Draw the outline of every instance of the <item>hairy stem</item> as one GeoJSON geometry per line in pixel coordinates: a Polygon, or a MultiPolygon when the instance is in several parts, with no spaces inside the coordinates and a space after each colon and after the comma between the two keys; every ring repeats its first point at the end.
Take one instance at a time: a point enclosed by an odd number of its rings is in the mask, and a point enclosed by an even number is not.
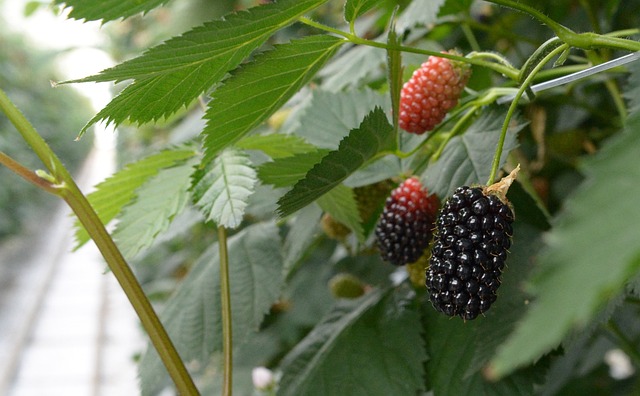
{"type": "Polygon", "coordinates": [[[73,211],[96,244],[104,258],[132,305],[158,354],[165,365],[179,392],[184,395],[195,395],[199,394],[175,347],[132,271],[92,207],[62,163],[35,129],[0,88],[0,109],[8,118],[51,173],[57,184],[55,194],[63,198],[73,211]]]}
{"type": "Polygon", "coordinates": [[[9,156],[2,152],[0,152],[0,165],[4,165],[10,170],[25,180],[42,189],[57,196],[58,192],[58,189],[48,181],[40,177],[34,172],[24,166],[9,156]]]}
{"type": "Polygon", "coordinates": [[[233,364],[233,353],[231,303],[229,275],[229,267],[227,245],[227,235],[225,226],[218,226],[218,235],[220,266],[221,313],[222,317],[223,343],[223,354],[224,358],[223,369],[223,396],[232,396],[233,364]]]}

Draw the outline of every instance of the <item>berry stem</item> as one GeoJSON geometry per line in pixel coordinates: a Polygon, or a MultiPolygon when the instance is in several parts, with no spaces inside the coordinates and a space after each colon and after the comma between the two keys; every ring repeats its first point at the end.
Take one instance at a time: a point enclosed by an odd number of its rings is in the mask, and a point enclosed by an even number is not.
{"type": "Polygon", "coordinates": [[[523,82],[510,105],[502,127],[501,133],[495,152],[490,175],[486,185],[493,184],[499,168],[500,166],[500,161],[509,125],[517,107],[520,99],[529,86],[530,86],[536,75],[544,66],[554,58],[569,48],[569,44],[563,44],[550,52],[537,64],[523,82]]]}
{"type": "Polygon", "coordinates": [[[229,267],[227,245],[227,235],[225,226],[218,226],[218,236],[220,267],[220,279],[221,307],[223,342],[223,354],[224,358],[223,367],[223,385],[222,396],[232,396],[233,374],[233,350],[231,300],[230,292],[229,267]]]}
{"type": "Polygon", "coordinates": [[[305,17],[300,17],[298,20],[303,23],[321,30],[338,35],[357,45],[365,45],[388,50],[393,50],[413,53],[430,56],[435,56],[470,64],[491,69],[507,77],[512,80],[517,81],[519,71],[514,68],[492,62],[488,62],[481,59],[473,58],[473,59],[448,53],[429,50],[398,45],[392,45],[387,43],[379,42],[361,38],[353,34],[336,29],[305,17]]]}
{"type": "MultiPolygon", "coordinates": [[[[99,249],[111,271],[116,278],[137,314],[153,345],[174,382],[180,394],[189,395],[199,395],[198,391],[178,353],[137,279],[90,203],[78,187],[71,175],[45,141],[20,111],[10,100],[1,88],[0,91],[0,109],[7,117],[47,168],[56,184],[65,188],[56,188],[55,195],[62,197],[85,228],[99,249]]],[[[7,157],[3,161],[8,164],[7,157]]]]}

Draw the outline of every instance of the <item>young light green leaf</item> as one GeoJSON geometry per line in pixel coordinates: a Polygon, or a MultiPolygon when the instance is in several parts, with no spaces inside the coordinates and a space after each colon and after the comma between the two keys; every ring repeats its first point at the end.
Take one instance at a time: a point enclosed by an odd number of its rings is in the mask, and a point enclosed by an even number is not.
{"type": "Polygon", "coordinates": [[[169,2],[169,0],[103,0],[99,1],[91,0],[54,0],[54,4],[61,5],[72,8],[67,17],[79,20],[94,21],[102,20],[103,23],[121,18],[127,18],[140,13],[145,13],[155,8],[163,5],[169,2]]]}
{"type": "Polygon", "coordinates": [[[284,358],[282,365],[283,375],[279,385],[278,396],[296,395],[319,396],[344,394],[347,388],[349,395],[414,395],[424,390],[423,363],[426,358],[421,333],[419,316],[410,300],[410,291],[401,288],[383,291],[375,290],[356,300],[342,302],[284,358]]]}
{"type": "Polygon", "coordinates": [[[360,16],[368,11],[382,1],[380,0],[347,0],[345,4],[344,17],[347,22],[351,22],[360,16]]]}
{"type": "Polygon", "coordinates": [[[91,125],[101,120],[118,125],[126,121],[139,124],[167,117],[194,100],[219,81],[277,30],[292,23],[300,16],[324,3],[327,0],[282,0],[275,3],[260,6],[228,15],[221,19],[203,25],[150,49],[141,56],[105,70],[99,74],[70,82],[88,82],[121,81],[133,79],[134,83],[128,86],[83,127],[82,134],[91,125]]]}
{"type": "Polygon", "coordinates": [[[318,199],[318,204],[323,210],[331,215],[334,219],[350,228],[356,235],[358,239],[362,242],[364,241],[364,233],[359,212],[357,203],[352,189],[341,184],[319,198],[318,199]]]}
{"type": "Polygon", "coordinates": [[[414,26],[419,25],[428,26],[436,21],[439,9],[445,2],[445,0],[413,0],[405,10],[400,14],[397,24],[398,31],[403,32],[414,27],[414,26]]]}
{"type": "Polygon", "coordinates": [[[358,127],[364,117],[376,106],[381,107],[390,115],[390,107],[388,97],[368,89],[365,90],[333,93],[316,89],[309,100],[291,116],[292,121],[283,127],[285,133],[289,133],[301,136],[308,142],[318,147],[336,150],[342,139],[347,136],[350,130],[358,127]]]}
{"type": "Polygon", "coordinates": [[[241,148],[247,150],[260,150],[270,157],[274,159],[289,157],[299,154],[303,154],[316,151],[316,147],[308,143],[302,138],[297,136],[280,134],[269,134],[267,135],[254,135],[245,137],[235,143],[235,147],[241,148]]]}
{"type": "Polygon", "coordinates": [[[609,300],[624,290],[624,286],[640,269],[640,246],[637,242],[640,238],[640,210],[636,197],[640,192],[640,168],[632,166],[640,155],[640,136],[636,132],[640,127],[640,112],[634,112],[627,120],[624,133],[605,147],[593,158],[586,161],[584,168],[586,180],[575,194],[564,203],[564,209],[554,221],[554,226],[545,239],[547,247],[537,261],[540,269],[530,289],[537,297],[524,318],[518,325],[512,336],[499,350],[490,367],[493,374],[500,377],[534,360],[558,345],[570,331],[584,327],[609,300]]]}
{"type": "MultiPolygon", "coordinates": [[[[270,307],[279,297],[283,285],[281,245],[278,229],[273,223],[261,223],[247,227],[228,239],[233,338],[236,348],[241,345],[254,335],[270,307]]],[[[220,284],[218,243],[216,243],[199,258],[174,295],[170,298],[160,316],[172,340],[184,360],[205,366],[209,363],[212,354],[222,350],[222,329],[220,311],[220,284]]],[[[168,376],[154,349],[149,346],[139,366],[142,391],[143,395],[156,395],[168,382],[168,376]]]]}
{"type": "Polygon", "coordinates": [[[389,150],[394,150],[396,146],[395,134],[382,108],[377,107],[366,116],[358,128],[352,130],[347,137],[343,139],[336,151],[331,152],[322,159],[320,163],[313,167],[302,180],[298,181],[290,191],[279,200],[279,214],[284,217],[291,214],[312,202],[335,187],[379,152],[389,150]]]}
{"type": "Polygon", "coordinates": [[[229,145],[237,141],[270,116],[306,84],[333,54],[337,48],[344,43],[342,39],[326,35],[304,37],[286,44],[278,45],[272,50],[258,56],[253,62],[241,67],[214,92],[205,117],[209,121],[203,131],[205,152],[205,162],[212,159],[216,154],[229,145]]]}
{"type": "Polygon", "coordinates": [[[294,184],[305,176],[307,172],[322,160],[329,152],[329,150],[319,150],[284,158],[279,158],[272,162],[268,162],[262,165],[258,170],[258,175],[262,182],[267,184],[271,184],[277,187],[287,187],[294,184]]]}
{"type": "Polygon", "coordinates": [[[185,162],[178,166],[164,169],[136,190],[137,198],[130,204],[124,207],[113,235],[122,254],[127,258],[132,258],[140,251],[150,246],[159,234],[167,229],[175,216],[184,210],[189,199],[190,175],[194,172],[195,160],[185,162]]]}
{"type": "Polygon", "coordinates": [[[233,149],[229,149],[222,152],[215,160],[205,168],[197,171],[193,178],[193,198],[196,205],[201,209],[207,220],[211,220],[217,224],[229,228],[235,228],[241,224],[249,196],[253,193],[256,180],[256,174],[247,155],[240,151],[233,149]]]}
{"type": "MultiPolygon", "coordinates": [[[[492,108],[482,114],[469,128],[463,135],[454,137],[448,143],[438,161],[429,166],[421,178],[424,184],[429,190],[441,197],[448,197],[458,186],[483,183],[488,179],[491,168],[491,163],[495,152],[506,110],[492,108]]],[[[526,125],[514,116],[515,124],[508,131],[503,148],[500,167],[505,163],[508,153],[517,146],[517,133],[526,125]]]]}
{"type": "MultiPolygon", "coordinates": [[[[122,207],[131,201],[136,195],[135,190],[156,174],[161,169],[173,166],[195,156],[197,152],[187,149],[175,149],[173,150],[166,150],[126,166],[125,168],[96,186],[96,190],[88,195],[89,201],[104,224],[108,223],[121,211],[122,207]]],[[[75,238],[77,242],[75,249],[80,247],[89,240],[89,235],[79,222],[77,222],[75,238]]]]}

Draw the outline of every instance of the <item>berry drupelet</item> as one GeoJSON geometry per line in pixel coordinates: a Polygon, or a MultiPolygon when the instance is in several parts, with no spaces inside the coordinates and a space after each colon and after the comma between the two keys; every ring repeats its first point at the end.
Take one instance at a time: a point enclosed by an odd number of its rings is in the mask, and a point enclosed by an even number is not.
{"type": "Polygon", "coordinates": [[[395,265],[402,265],[414,262],[421,257],[425,248],[427,248],[431,239],[436,215],[439,204],[438,198],[434,195],[429,195],[417,178],[413,177],[404,181],[399,187],[392,191],[386,201],[384,210],[380,217],[375,230],[378,245],[383,259],[395,265]]]}
{"type": "MultiPolygon", "coordinates": [[[[466,320],[470,320],[487,311],[497,297],[496,292],[501,283],[502,273],[513,233],[512,228],[514,213],[504,197],[507,188],[459,187],[445,203],[436,221],[436,230],[429,267],[426,274],[426,285],[429,290],[431,302],[435,309],[449,316],[459,316],[466,320]]],[[[508,181],[509,186],[513,179],[508,181]]]]}

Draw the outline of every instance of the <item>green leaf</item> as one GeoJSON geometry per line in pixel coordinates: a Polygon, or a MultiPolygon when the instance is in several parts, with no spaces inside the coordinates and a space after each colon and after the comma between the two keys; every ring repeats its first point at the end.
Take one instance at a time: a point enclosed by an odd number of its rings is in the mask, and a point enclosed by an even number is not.
{"type": "Polygon", "coordinates": [[[279,200],[279,212],[282,217],[289,215],[312,202],[335,187],[379,152],[389,150],[394,150],[396,146],[395,134],[393,132],[393,127],[389,124],[386,116],[381,108],[377,107],[362,121],[359,128],[353,129],[349,134],[340,144],[338,150],[331,152],[322,159],[320,163],[313,167],[302,180],[298,181],[290,191],[279,200]]]}
{"type": "MultiPolygon", "coordinates": [[[[458,186],[476,184],[483,184],[488,180],[494,155],[504,119],[507,110],[492,108],[485,111],[480,118],[475,121],[463,135],[452,138],[448,143],[438,160],[427,168],[421,179],[431,192],[435,193],[440,197],[448,197],[458,186]]],[[[511,126],[507,134],[503,148],[500,167],[505,163],[508,153],[517,146],[517,133],[526,125],[514,117],[515,126],[511,126]]]]}
{"type": "Polygon", "coordinates": [[[327,0],[284,0],[274,3],[256,7],[228,15],[222,19],[207,23],[150,49],[141,56],[105,70],[99,74],[71,82],[88,82],[121,81],[133,79],[134,83],[128,86],[94,117],[88,123],[80,133],[84,133],[92,124],[102,120],[118,125],[126,121],[139,124],[169,116],[190,103],[223,78],[254,50],[264,43],[274,32],[292,23],[300,16],[324,3],[327,0]]]}
{"type": "Polygon", "coordinates": [[[345,51],[338,57],[324,67],[317,75],[322,78],[321,86],[323,90],[329,91],[337,93],[347,88],[356,89],[362,86],[362,82],[366,80],[371,80],[381,73],[384,62],[384,51],[378,48],[367,46],[356,46],[345,51]]]}
{"type": "Polygon", "coordinates": [[[413,395],[424,389],[423,378],[423,363],[426,357],[420,333],[421,329],[418,315],[410,300],[411,292],[403,289],[375,290],[356,300],[342,302],[306,337],[284,358],[282,365],[283,375],[279,385],[278,396],[294,395],[321,396],[348,394],[353,396],[364,395],[413,395]]]}
{"type": "Polygon", "coordinates": [[[608,144],[595,156],[585,162],[584,171],[586,179],[579,189],[563,205],[564,210],[554,219],[552,231],[547,234],[545,241],[547,246],[537,261],[540,268],[529,289],[537,298],[511,337],[499,350],[491,365],[492,373],[498,377],[534,360],[558,345],[569,332],[585,327],[604,306],[607,302],[624,290],[624,286],[640,269],[640,246],[637,242],[640,237],[640,208],[637,203],[636,190],[640,195],[640,168],[632,166],[640,155],[640,136],[636,133],[640,127],[640,112],[635,112],[628,117],[624,133],[608,144]]]}
{"type": "Polygon", "coordinates": [[[140,251],[150,246],[159,234],[167,229],[175,216],[184,210],[189,199],[190,176],[194,170],[195,161],[192,160],[171,168],[163,169],[156,175],[136,190],[137,198],[131,203],[123,208],[113,235],[122,254],[127,258],[132,258],[140,251]]]}
{"type": "MultiPolygon", "coordinates": [[[[128,165],[122,170],[97,185],[96,190],[88,195],[88,200],[98,215],[103,224],[107,224],[121,211],[122,207],[131,201],[136,195],[135,190],[142,185],[150,178],[157,174],[161,169],[173,166],[197,155],[194,150],[180,149],[174,150],[166,150],[128,165]]],[[[75,238],[77,242],[75,249],[80,247],[89,240],[89,235],[79,222],[77,222],[75,238]]]]}
{"type": "Polygon", "coordinates": [[[340,142],[353,128],[357,128],[362,120],[374,107],[379,106],[391,113],[387,97],[368,89],[364,90],[334,93],[320,90],[314,90],[309,100],[295,113],[291,115],[292,120],[284,127],[284,133],[291,133],[303,137],[308,142],[315,146],[334,150],[338,148],[340,142]]]}
{"type": "Polygon", "coordinates": [[[228,79],[214,93],[205,116],[208,122],[204,130],[205,161],[212,159],[218,152],[241,138],[270,116],[306,84],[333,54],[338,47],[344,43],[343,39],[325,35],[306,37],[286,44],[278,45],[272,50],[258,56],[254,61],[243,66],[228,79]]]}
{"type": "Polygon", "coordinates": [[[258,175],[262,182],[267,184],[271,184],[277,187],[287,187],[294,184],[305,176],[307,172],[322,160],[329,152],[329,150],[318,150],[309,153],[299,154],[289,157],[276,159],[275,161],[263,164],[258,170],[258,175]]]}
{"type": "MultiPolygon", "coordinates": [[[[523,315],[527,300],[520,283],[529,275],[531,257],[535,255],[541,246],[541,231],[515,221],[514,226],[514,244],[509,254],[503,276],[503,283],[498,290],[498,298],[486,314],[472,321],[465,322],[459,318],[450,318],[435,311],[425,297],[423,306],[427,352],[430,358],[427,364],[427,379],[435,395],[465,395],[476,394],[488,396],[495,395],[533,395],[534,386],[540,379],[540,374],[544,371],[544,367],[529,369],[495,382],[487,380],[482,372],[483,366],[492,356],[495,351],[508,337],[518,319],[523,315]]],[[[513,203],[519,209],[525,202],[517,201],[513,203]]]]}
{"type": "Polygon", "coordinates": [[[334,219],[350,228],[356,235],[359,241],[364,242],[364,233],[359,212],[357,203],[352,189],[340,184],[318,199],[318,204],[323,210],[331,215],[334,219]]]}
{"type": "MultiPolygon", "coordinates": [[[[283,284],[281,246],[278,228],[272,223],[261,223],[247,227],[228,239],[231,302],[232,306],[232,324],[234,345],[238,347],[253,337],[269,308],[279,297],[283,284]]],[[[220,313],[220,284],[218,243],[216,243],[201,256],[165,307],[160,316],[173,342],[184,360],[205,366],[209,363],[211,355],[222,350],[222,329],[220,313]]],[[[156,395],[168,382],[167,374],[154,349],[149,346],[139,366],[143,395],[156,395]]]]}
{"type": "Polygon", "coordinates": [[[436,21],[439,9],[445,2],[445,0],[413,0],[406,9],[402,12],[397,21],[397,28],[401,33],[418,25],[428,26],[436,21]]]}
{"type": "Polygon", "coordinates": [[[256,174],[247,155],[237,150],[229,149],[224,151],[206,168],[198,170],[193,178],[193,195],[194,203],[200,208],[206,219],[214,222],[218,225],[230,228],[236,228],[242,221],[249,197],[253,193],[256,181],[256,174]]]}
{"type": "Polygon", "coordinates": [[[319,225],[322,214],[322,211],[318,205],[312,204],[303,209],[298,212],[293,220],[289,231],[284,242],[285,262],[285,273],[288,277],[290,272],[303,257],[306,250],[311,246],[314,239],[319,233],[319,225]]]}
{"type": "Polygon", "coordinates": [[[145,13],[155,8],[163,5],[169,2],[169,0],[102,0],[98,1],[92,0],[54,0],[54,4],[61,5],[72,8],[68,15],[69,18],[80,20],[93,21],[102,20],[103,23],[121,18],[126,18],[141,13],[145,13]]]}
{"type": "Polygon", "coordinates": [[[347,22],[350,22],[354,20],[365,13],[369,10],[377,5],[382,0],[347,0],[345,4],[344,17],[347,22]]]}
{"type": "Polygon", "coordinates": [[[245,137],[238,141],[234,146],[247,150],[260,150],[273,159],[289,157],[299,154],[303,154],[316,151],[316,147],[308,143],[302,138],[297,136],[278,134],[270,134],[268,135],[254,135],[245,137]]]}

